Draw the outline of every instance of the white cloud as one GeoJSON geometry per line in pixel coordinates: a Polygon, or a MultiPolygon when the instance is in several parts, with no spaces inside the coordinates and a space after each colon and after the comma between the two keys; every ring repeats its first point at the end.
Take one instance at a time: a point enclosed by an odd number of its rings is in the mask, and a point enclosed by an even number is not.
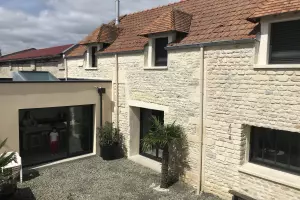
{"type": "MultiPolygon", "coordinates": [[[[103,23],[107,23],[113,19],[115,15],[115,0],[39,0],[44,2],[46,6],[42,8],[39,12],[35,10],[30,13],[27,6],[26,12],[18,7],[18,9],[8,8],[0,5],[0,47],[3,53],[7,53],[33,47],[37,48],[48,47],[56,45],[78,42],[80,40],[94,29],[103,23]]],[[[179,0],[121,0],[121,14],[124,14],[150,8],[178,1],[179,0]]]]}

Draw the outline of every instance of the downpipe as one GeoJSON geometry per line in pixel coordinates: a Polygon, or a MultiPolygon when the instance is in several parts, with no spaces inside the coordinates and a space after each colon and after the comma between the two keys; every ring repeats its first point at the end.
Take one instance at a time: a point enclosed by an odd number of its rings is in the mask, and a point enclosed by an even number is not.
{"type": "Polygon", "coordinates": [[[199,172],[198,170],[199,177],[197,187],[197,195],[201,195],[203,191],[203,177],[204,179],[203,170],[204,162],[203,149],[204,129],[203,121],[204,121],[204,77],[204,48],[202,45],[200,48],[200,83],[199,81],[200,89],[200,118],[199,127],[200,131],[199,142],[199,172]]]}

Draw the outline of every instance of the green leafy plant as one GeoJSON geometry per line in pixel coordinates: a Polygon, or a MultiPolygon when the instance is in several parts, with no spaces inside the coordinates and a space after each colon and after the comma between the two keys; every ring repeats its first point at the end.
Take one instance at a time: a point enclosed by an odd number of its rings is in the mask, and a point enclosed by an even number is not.
{"type": "Polygon", "coordinates": [[[161,182],[160,187],[163,188],[167,188],[169,183],[168,181],[169,175],[168,176],[169,164],[169,149],[172,145],[180,142],[184,136],[183,130],[181,126],[175,124],[175,120],[172,124],[167,124],[165,125],[160,122],[156,117],[153,117],[153,124],[151,129],[147,135],[143,138],[142,143],[142,147],[144,151],[146,151],[150,150],[154,147],[158,147],[162,149],[163,151],[162,159],[161,172],[161,182]]]}
{"type": "Polygon", "coordinates": [[[109,122],[106,122],[103,127],[98,128],[98,130],[99,142],[100,146],[112,146],[114,144],[118,143],[120,140],[120,133],[119,129],[114,127],[113,123],[109,122]]]}
{"type": "MultiPolygon", "coordinates": [[[[3,167],[4,167],[15,159],[15,153],[9,153],[5,152],[1,154],[0,159],[0,168],[3,167]]],[[[0,150],[4,147],[7,141],[7,139],[6,139],[0,143],[0,150]]]]}

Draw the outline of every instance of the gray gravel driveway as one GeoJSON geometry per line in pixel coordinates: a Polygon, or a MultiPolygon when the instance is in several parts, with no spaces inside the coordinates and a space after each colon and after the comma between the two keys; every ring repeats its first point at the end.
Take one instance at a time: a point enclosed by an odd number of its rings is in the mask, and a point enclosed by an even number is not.
{"type": "Polygon", "coordinates": [[[215,200],[219,199],[209,194],[205,194],[201,197],[195,195],[195,190],[183,183],[177,183],[170,187],[170,192],[159,192],[150,187],[153,183],[158,185],[160,178],[159,174],[149,169],[135,163],[127,159],[122,159],[111,161],[104,161],[99,157],[96,156],[57,165],[31,172],[31,176],[27,176],[28,180],[17,186],[20,188],[13,199],[32,200],[106,200],[163,200],[215,200]]]}

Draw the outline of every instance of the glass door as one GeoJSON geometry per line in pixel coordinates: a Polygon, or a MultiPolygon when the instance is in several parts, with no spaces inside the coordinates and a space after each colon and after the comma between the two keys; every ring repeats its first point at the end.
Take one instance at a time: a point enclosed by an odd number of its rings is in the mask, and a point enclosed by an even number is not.
{"type": "Polygon", "coordinates": [[[147,135],[153,126],[153,117],[155,117],[160,120],[161,123],[164,123],[164,113],[163,111],[153,110],[141,108],[140,111],[140,154],[146,157],[159,161],[161,161],[162,157],[162,149],[161,149],[157,147],[153,147],[151,150],[145,151],[142,148],[142,139],[143,139],[145,135],[147,135]]]}
{"type": "Polygon", "coordinates": [[[83,106],[61,107],[30,109],[25,109],[19,110],[19,130],[20,152],[24,166],[30,166],[54,161],[63,159],[74,156],[90,153],[93,151],[93,105],[81,105],[83,106]]]}

